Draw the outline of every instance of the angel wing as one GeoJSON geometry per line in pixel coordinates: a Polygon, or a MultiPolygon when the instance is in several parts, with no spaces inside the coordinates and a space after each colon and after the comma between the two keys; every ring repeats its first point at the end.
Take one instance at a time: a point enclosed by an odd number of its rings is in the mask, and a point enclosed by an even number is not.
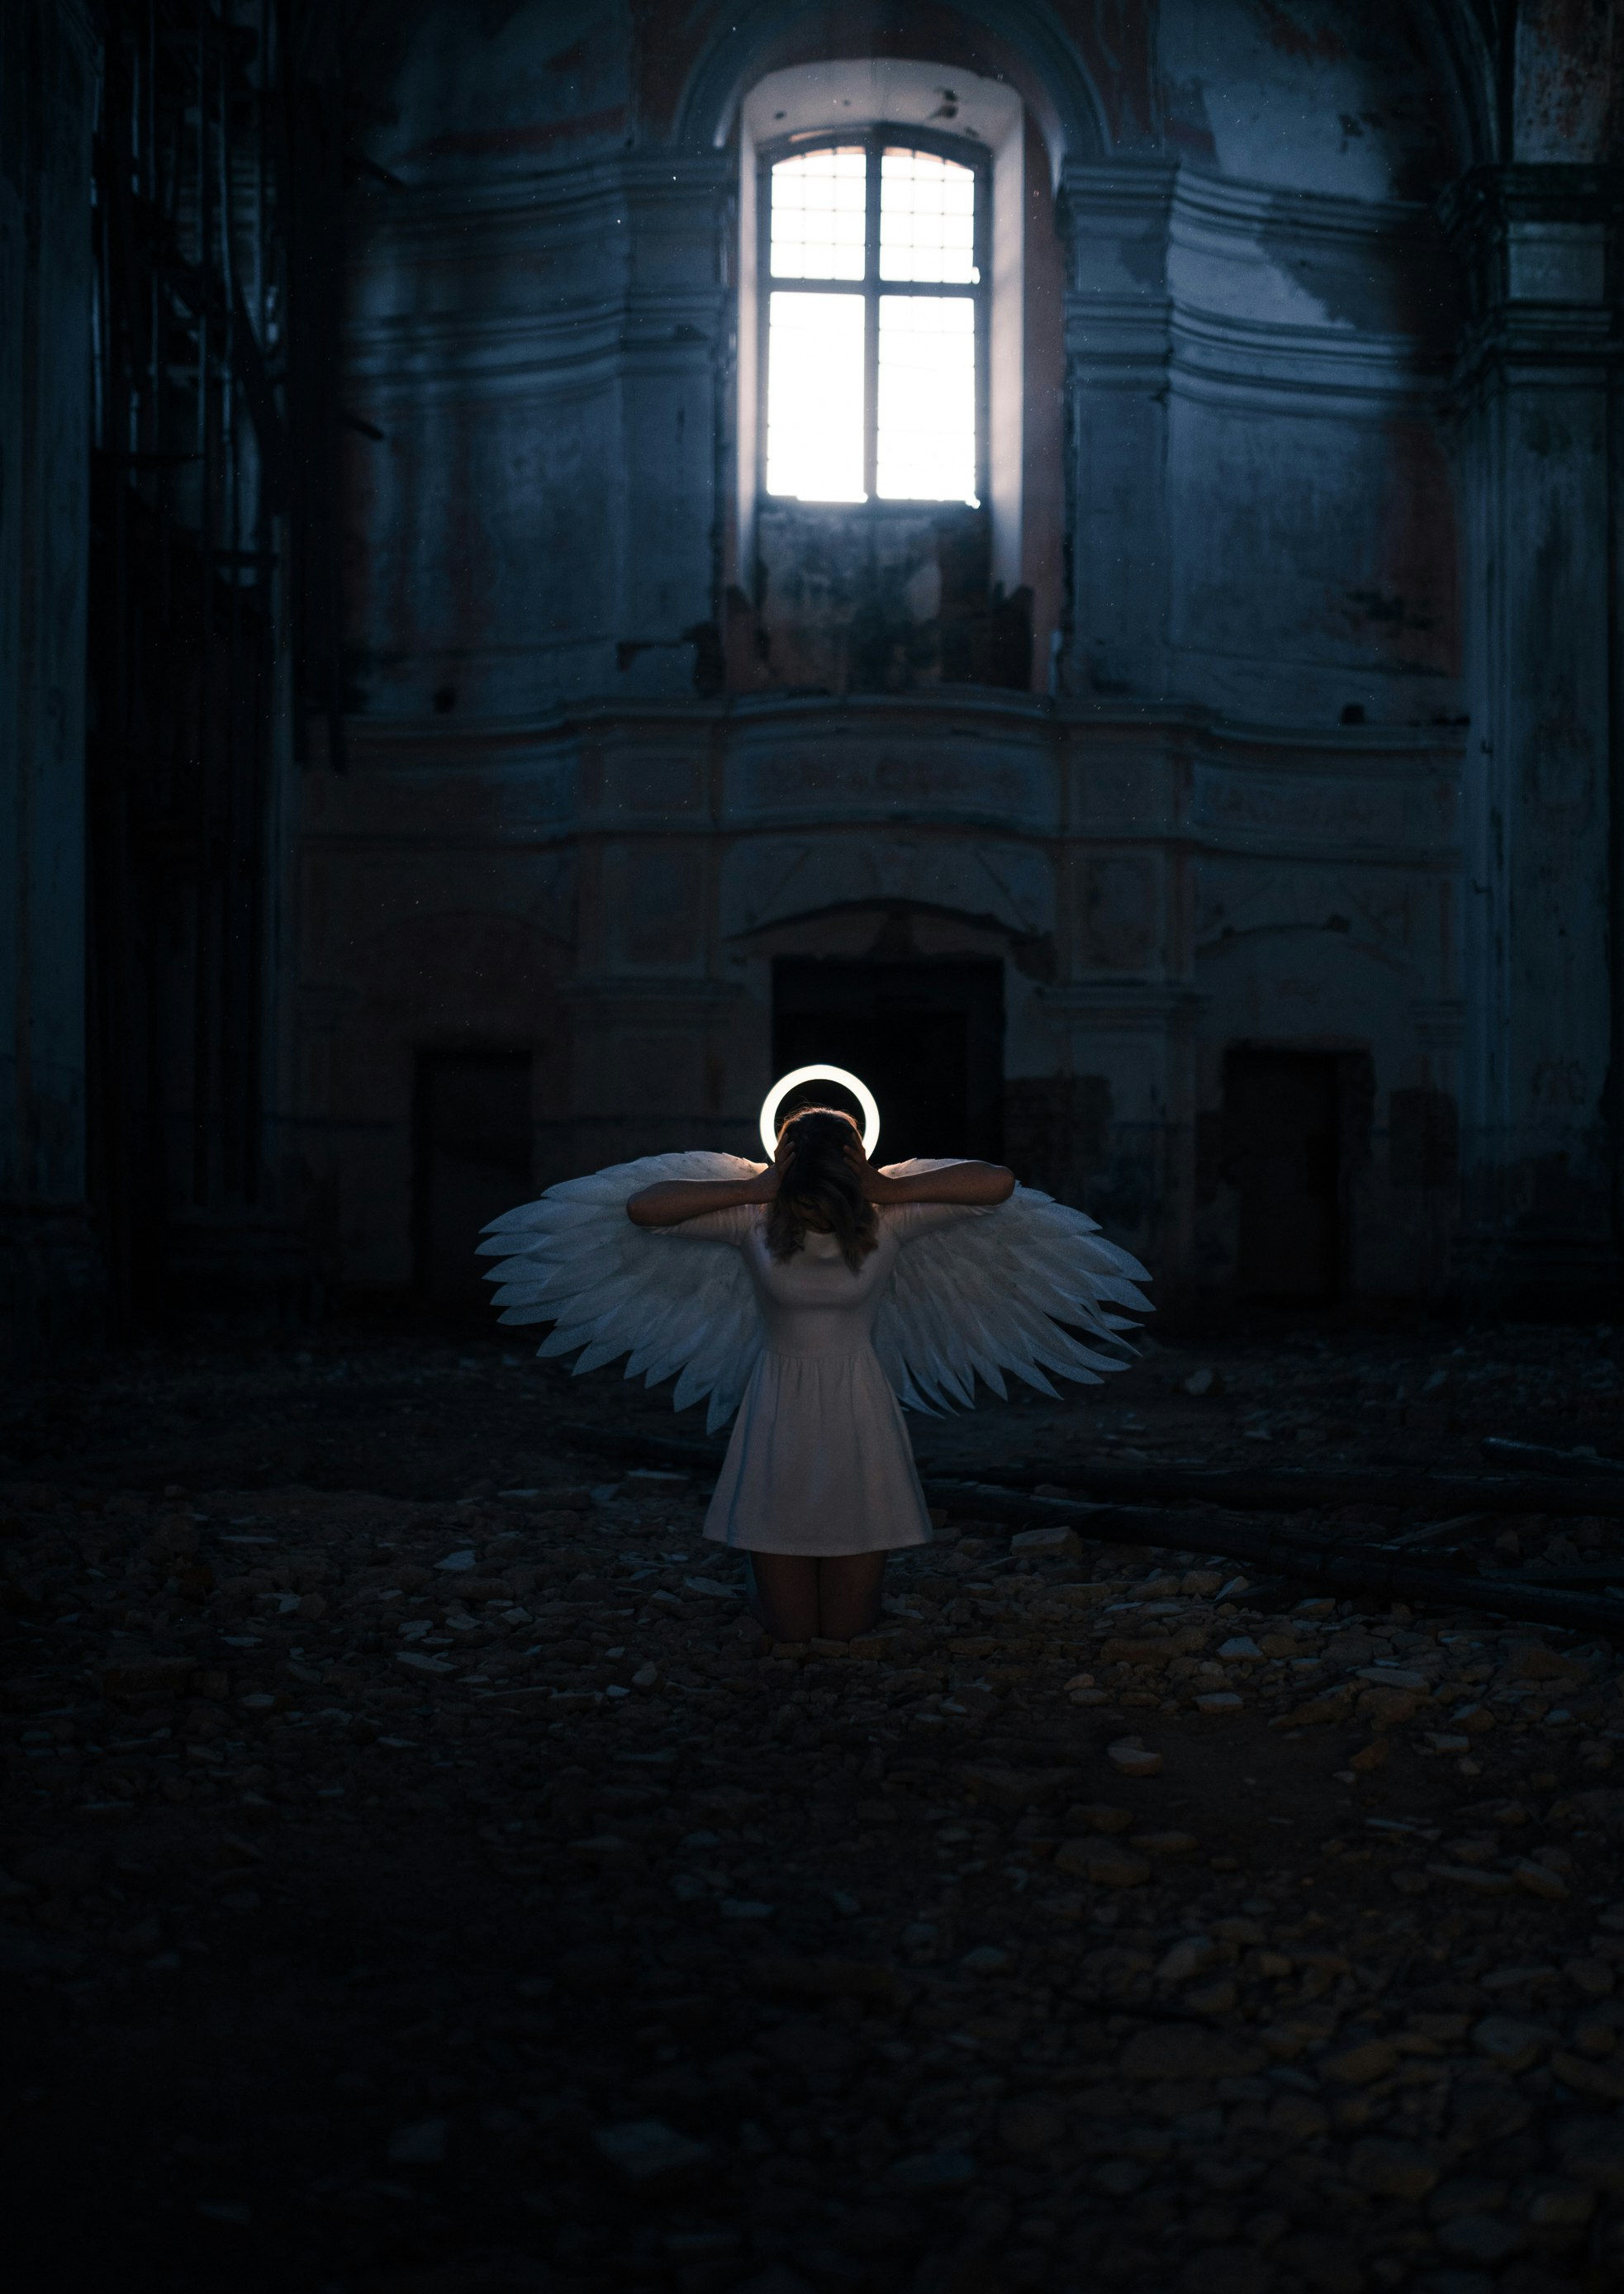
{"type": "Polygon", "coordinates": [[[686,1229],[641,1230],[625,1216],[628,1198],[651,1184],[669,1180],[732,1180],[755,1176],[760,1167],[722,1152],[687,1151],[646,1157],[555,1184],[542,1197],[488,1223],[477,1254],[500,1259],[489,1274],[503,1324],[556,1322],[538,1354],[550,1357],[584,1347],[572,1370],[580,1375],[630,1351],[626,1377],[643,1375],[650,1387],[679,1371],[672,1402],[678,1411],[709,1395],[708,1433],[723,1424],[735,1408],[761,1349],[760,1328],[746,1266],[734,1244],[686,1229]]]}
{"type": "MultiPolygon", "coordinates": [[[[1019,1185],[1005,1203],[933,1224],[904,1243],[888,1293],[876,1316],[872,1343],[901,1402],[935,1415],[944,1407],[972,1407],[977,1372],[1001,1399],[1007,1398],[1004,1371],[1053,1396],[1046,1370],[1076,1382],[1100,1383],[1100,1373],[1125,1367],[1124,1360],[1083,1345],[1064,1324],[1121,1346],[1117,1334],[1137,1327],[1112,1307],[1151,1308],[1134,1281],[1150,1279],[1137,1261],[1102,1236],[1095,1221],[1037,1191],[1019,1185]]],[[[944,1159],[920,1159],[889,1167],[888,1175],[899,1176],[945,1167],[944,1159]]]]}

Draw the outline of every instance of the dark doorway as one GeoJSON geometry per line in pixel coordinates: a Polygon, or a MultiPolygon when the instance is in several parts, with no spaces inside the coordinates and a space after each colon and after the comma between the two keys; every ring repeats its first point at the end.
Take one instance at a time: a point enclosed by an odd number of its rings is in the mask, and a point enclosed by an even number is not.
{"type": "MultiPolygon", "coordinates": [[[[820,1062],[848,1068],[866,1081],[880,1103],[882,1128],[876,1158],[887,1164],[919,1156],[971,1156],[995,1159],[1001,1153],[1003,1018],[1002,966],[995,960],[958,959],[863,962],[780,957],[774,964],[774,1072],[820,1062]]],[[[841,1099],[832,1087],[814,1086],[792,1095],[787,1105],[841,1099]]]]}
{"type": "Polygon", "coordinates": [[[1226,1060],[1224,1105],[1225,1175],[1239,1194],[1237,1289],[1240,1295],[1263,1301],[1322,1305],[1335,1301],[1342,1288],[1343,1241],[1340,1157],[1342,1059],[1336,1054],[1236,1048],[1226,1060]]]}
{"type": "Polygon", "coordinates": [[[480,1229],[488,1220],[527,1200],[532,1191],[532,1063],[529,1053],[419,1052],[416,1081],[416,1248],[418,1287],[434,1304],[470,1312],[488,1304],[491,1288],[482,1278],[488,1264],[475,1256],[480,1229]]]}

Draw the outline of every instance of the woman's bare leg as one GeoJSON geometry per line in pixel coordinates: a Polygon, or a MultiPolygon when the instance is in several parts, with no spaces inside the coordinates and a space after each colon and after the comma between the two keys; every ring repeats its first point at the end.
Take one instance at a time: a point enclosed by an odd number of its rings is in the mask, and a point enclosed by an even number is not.
{"type": "Polygon", "coordinates": [[[873,1630],[880,1616],[885,1560],[883,1551],[824,1558],[816,1564],[817,1633],[821,1638],[846,1640],[873,1630]]]}
{"type": "Polygon", "coordinates": [[[821,1630],[819,1610],[819,1563],[815,1558],[751,1551],[750,1558],[755,1583],[757,1612],[765,1631],[779,1641],[804,1641],[816,1637],[821,1630]]]}

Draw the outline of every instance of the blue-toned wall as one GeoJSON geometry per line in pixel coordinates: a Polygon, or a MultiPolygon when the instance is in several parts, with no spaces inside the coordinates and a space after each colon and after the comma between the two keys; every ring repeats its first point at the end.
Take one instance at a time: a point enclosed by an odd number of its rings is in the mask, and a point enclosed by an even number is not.
{"type": "Polygon", "coordinates": [[[100,1299],[101,1273],[86,1210],[85,652],[88,577],[91,281],[90,150],[98,49],[89,11],[65,0],[18,0],[0,12],[0,1330],[82,1327],[100,1299]]]}
{"type": "MultiPolygon", "coordinates": [[[[1224,1290],[1236,1270],[1236,1195],[1221,1147],[1225,1058],[1244,1045],[1334,1054],[1354,1078],[1342,1145],[1350,1289],[1363,1295],[1607,1285],[1618,1275],[1620,1008],[1613,922],[1624,874],[1617,780],[1620,20],[1605,0],[936,0],[913,6],[382,0],[353,10],[345,53],[361,168],[346,212],[345,761],[316,754],[291,805],[267,1023],[280,1060],[265,1158],[284,1205],[320,1204],[338,1273],[369,1286],[410,1278],[413,1062],[425,1049],[531,1048],[537,1179],[684,1140],[747,1146],[770,1060],[770,967],[778,956],[982,956],[1004,968],[1009,1151],[1149,1257],[1168,1294],[1224,1290]],[[909,517],[885,532],[762,508],[751,492],[751,91],[812,67],[827,75],[832,110],[858,80],[989,142],[998,241],[998,454],[984,523],[909,517]]],[[[27,215],[68,216],[20,174],[16,27],[78,19],[30,0],[5,17],[6,149],[0,156],[0,297],[36,329],[0,324],[0,683],[12,898],[4,941],[9,1186],[20,1217],[77,1200],[83,1029],[77,645],[84,577],[70,222],[52,298],[28,284],[27,215]]],[[[87,132],[65,79],[49,134],[87,132]]]]}

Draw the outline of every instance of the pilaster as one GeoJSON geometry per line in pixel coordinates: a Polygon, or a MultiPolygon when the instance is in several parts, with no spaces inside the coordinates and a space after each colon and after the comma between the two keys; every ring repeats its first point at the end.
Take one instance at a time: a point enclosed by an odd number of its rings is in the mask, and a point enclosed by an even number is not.
{"type": "Polygon", "coordinates": [[[1454,382],[1466,576],[1464,614],[1471,730],[1463,787],[1465,875],[1461,1273],[1468,1287],[1497,1290],[1593,1289],[1617,1281],[1620,1265],[1620,918],[1619,429],[1624,336],[1619,312],[1624,172],[1581,166],[1477,169],[1446,195],[1441,219],[1466,270],[1470,304],[1454,382]]]}
{"type": "Polygon", "coordinates": [[[1070,627],[1062,658],[1065,689],[1077,696],[1156,696],[1164,690],[1171,586],[1165,486],[1168,370],[1172,310],[1167,270],[1170,224],[1178,169],[1158,162],[1117,161],[1108,167],[1068,165],[1062,175],[1060,212],[1068,254],[1065,335],[1068,381],[1068,552],[1070,567],[1070,627]]]}

